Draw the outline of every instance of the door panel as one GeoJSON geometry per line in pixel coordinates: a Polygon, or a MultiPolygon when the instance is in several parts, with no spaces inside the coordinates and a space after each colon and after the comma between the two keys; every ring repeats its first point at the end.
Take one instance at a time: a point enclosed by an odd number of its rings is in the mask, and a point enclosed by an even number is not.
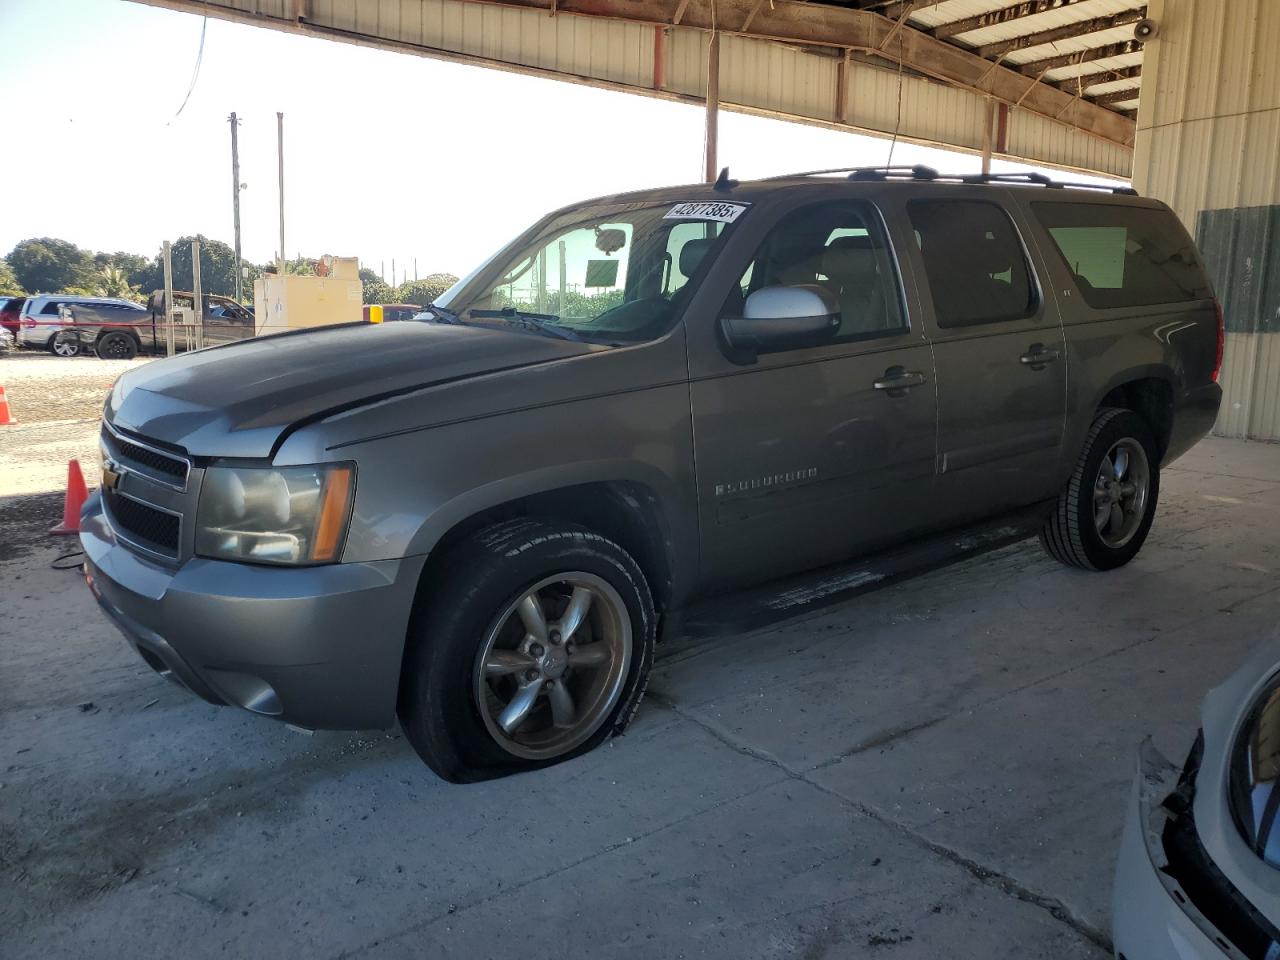
{"type": "Polygon", "coordinates": [[[883,347],[863,354],[749,371],[696,382],[691,386],[700,515],[703,519],[704,563],[710,582],[743,583],[839,560],[906,536],[929,525],[936,449],[936,404],[930,348],[919,342],[883,347]],[[917,372],[924,381],[920,385],[877,389],[875,383],[902,372],[917,372]]]}
{"type": "Polygon", "coordinates": [[[779,287],[800,286],[817,291],[840,321],[826,332],[823,343],[744,358],[721,343],[702,370],[694,365],[691,394],[705,580],[715,586],[743,584],[842,559],[904,537],[929,525],[936,457],[937,410],[932,354],[928,342],[908,325],[897,264],[878,210],[868,201],[838,198],[782,208],[733,270],[737,281],[723,297],[718,316],[746,317],[779,287]]]}
{"type": "Polygon", "coordinates": [[[1024,506],[1055,495],[1064,428],[1067,366],[1064,336],[1055,311],[1046,308],[1032,262],[1007,210],[990,200],[949,199],[910,201],[906,209],[918,242],[912,256],[919,258],[921,275],[928,283],[939,402],[939,499],[949,522],[959,523],[1024,506]]]}

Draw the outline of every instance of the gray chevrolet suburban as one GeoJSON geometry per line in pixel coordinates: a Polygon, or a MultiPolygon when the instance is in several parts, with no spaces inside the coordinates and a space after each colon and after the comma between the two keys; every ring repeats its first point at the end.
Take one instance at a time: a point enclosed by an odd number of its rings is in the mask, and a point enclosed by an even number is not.
{"type": "Polygon", "coordinates": [[[1050,555],[1071,566],[1104,571],[1132,560],[1150,531],[1162,469],[1211,429],[1220,401],[1222,318],[1191,239],[1167,207],[1124,190],[1074,189],[1036,175],[950,177],[922,167],[849,170],[646,191],[600,199],[552,213],[451,288],[414,322],[358,323],[253,339],[151,363],[121,375],[106,400],[101,434],[103,479],[81,518],[86,581],[102,607],[150,666],[204,698],[311,728],[378,728],[399,720],[416,751],[442,778],[464,782],[554,763],[588,750],[627,725],[645,689],[656,641],[698,622],[755,625],[732,613],[793,610],[814,598],[939,562],[938,544],[975,544],[962,530],[1037,532],[1050,555]]]}

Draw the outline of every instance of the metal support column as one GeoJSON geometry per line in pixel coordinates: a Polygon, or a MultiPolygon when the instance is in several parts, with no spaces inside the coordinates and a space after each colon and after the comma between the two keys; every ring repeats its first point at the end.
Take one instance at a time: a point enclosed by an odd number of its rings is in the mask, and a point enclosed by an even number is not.
{"type": "Polygon", "coordinates": [[[708,66],[705,129],[705,182],[715,182],[718,175],[717,157],[718,135],[720,34],[713,27],[708,50],[708,66]]]}

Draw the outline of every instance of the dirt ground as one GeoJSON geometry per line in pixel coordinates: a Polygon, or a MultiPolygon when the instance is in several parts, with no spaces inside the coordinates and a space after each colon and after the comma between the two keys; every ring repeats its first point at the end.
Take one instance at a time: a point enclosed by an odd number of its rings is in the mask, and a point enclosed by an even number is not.
{"type": "Polygon", "coordinates": [[[94,486],[98,463],[96,426],[105,397],[117,377],[129,368],[148,362],[147,358],[130,361],[102,361],[95,357],[65,358],[25,351],[0,357],[0,377],[15,424],[0,428],[0,529],[8,534],[0,538],[0,559],[51,526],[61,514],[69,459],[78,458],[88,484],[94,486]]]}
{"type": "Polygon", "coordinates": [[[48,539],[68,455],[92,464],[100,398],[122,365],[23,356],[0,364],[20,426],[0,428],[0,956],[7,958],[128,957],[791,958],[1104,958],[1108,956],[1111,876],[1139,740],[1149,733],[1169,756],[1183,757],[1195,734],[1201,697],[1280,622],[1280,447],[1209,439],[1165,473],[1153,535],[1134,564],[1106,576],[1059,568],[1030,540],[781,625],[715,641],[677,642],[662,652],[648,696],[629,734],[576,761],[512,779],[463,787],[441,784],[416,758],[398,731],[301,735],[262,718],[200,702],[150,672],[98,612],[77,573],[50,568],[67,543],[48,539]]]}

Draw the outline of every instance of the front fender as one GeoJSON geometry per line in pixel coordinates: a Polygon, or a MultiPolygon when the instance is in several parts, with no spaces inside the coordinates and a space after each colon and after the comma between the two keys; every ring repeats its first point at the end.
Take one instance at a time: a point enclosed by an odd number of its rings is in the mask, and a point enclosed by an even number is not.
{"type": "Polygon", "coordinates": [[[697,518],[687,383],[677,383],[523,410],[344,445],[340,454],[357,463],[357,489],[343,561],[353,562],[429,554],[449,530],[474,515],[521,498],[591,483],[624,481],[650,491],[669,527],[672,554],[684,558],[697,557],[697,518]]]}

